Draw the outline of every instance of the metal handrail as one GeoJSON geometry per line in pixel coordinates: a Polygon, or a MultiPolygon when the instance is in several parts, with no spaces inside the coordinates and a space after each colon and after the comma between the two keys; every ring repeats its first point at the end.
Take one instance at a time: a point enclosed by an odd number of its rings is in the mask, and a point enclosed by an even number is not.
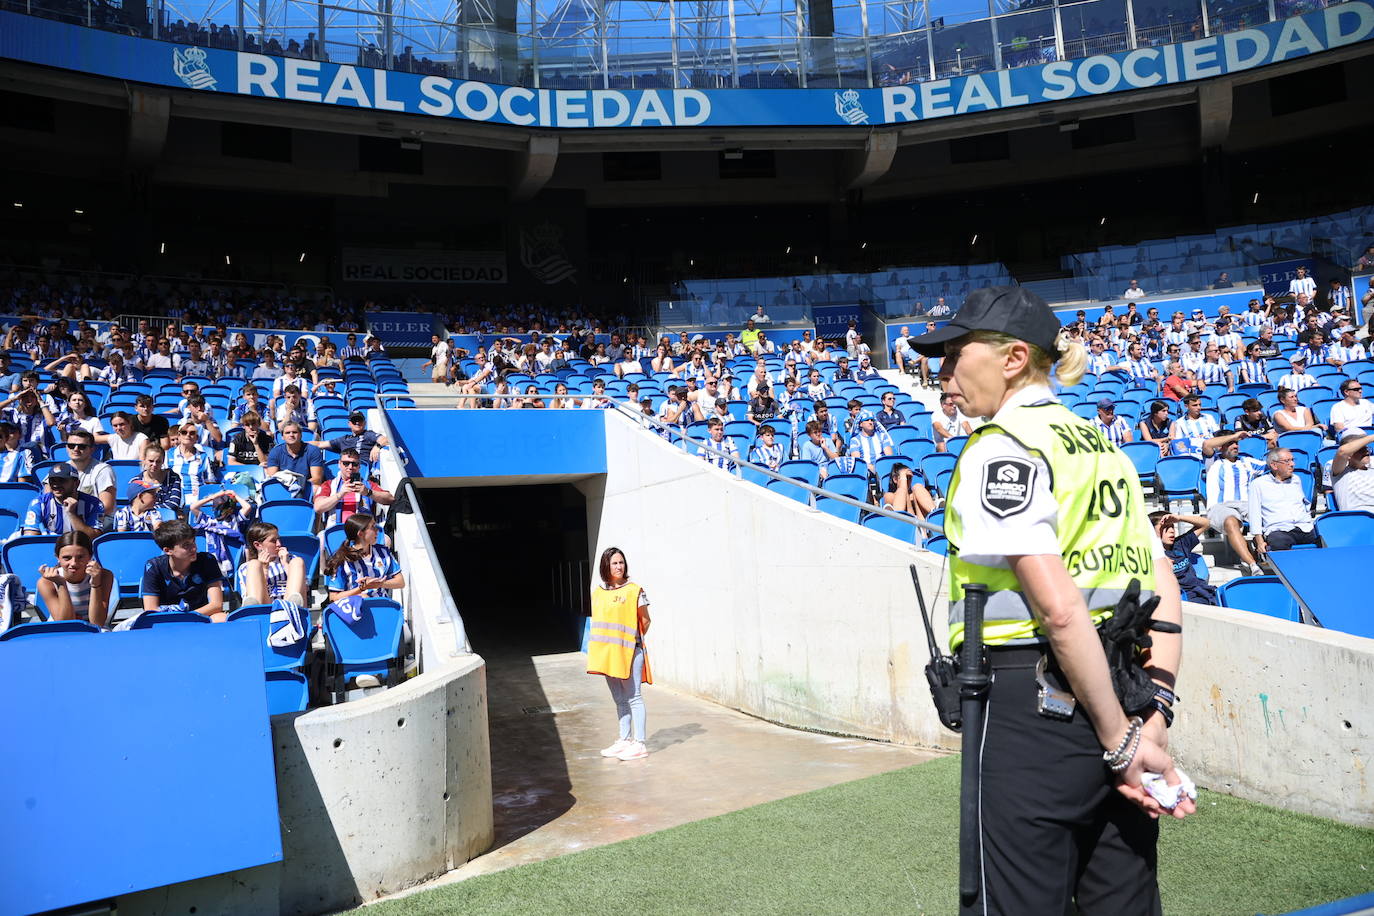
{"type": "MultiPolygon", "coordinates": [[[[454,649],[449,654],[450,659],[473,653],[463,620],[454,600],[445,575],[438,575],[440,606],[455,629],[454,649]]],[[[427,525],[413,484],[406,478],[403,482],[417,526],[422,547],[430,557],[437,559],[437,553],[427,529],[427,525]]],[[[382,394],[375,396],[382,433],[386,435],[403,467],[406,463],[404,456],[404,449],[400,446],[387,416],[387,409],[382,406],[382,394]]]]}

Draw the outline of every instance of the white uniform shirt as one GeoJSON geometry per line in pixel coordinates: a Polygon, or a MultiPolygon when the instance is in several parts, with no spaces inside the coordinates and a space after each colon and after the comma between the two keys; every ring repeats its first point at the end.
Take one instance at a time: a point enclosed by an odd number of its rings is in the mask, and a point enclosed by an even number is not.
{"type": "Polygon", "coordinates": [[[1357,510],[1374,511],[1374,468],[1358,469],[1348,465],[1346,470],[1335,480],[1333,489],[1341,511],[1357,510]]]}
{"type": "MultiPolygon", "coordinates": [[[[963,524],[962,542],[958,545],[961,557],[971,563],[1002,569],[1009,569],[1008,556],[1060,555],[1057,528],[1058,505],[1050,488],[1050,475],[1048,465],[1007,435],[989,432],[972,443],[961,455],[961,476],[966,478],[956,492],[954,506],[963,524]],[[983,508],[978,469],[986,467],[989,462],[1006,456],[1030,461],[1034,468],[1030,499],[1026,508],[1005,518],[998,518],[983,508]]],[[[1053,399],[1048,386],[1030,385],[1012,394],[990,422],[995,424],[999,417],[1016,408],[1053,399]]],[[[1156,560],[1165,556],[1157,538],[1151,536],[1156,560]]],[[[1139,509],[1143,520],[1146,507],[1142,505],[1139,509]]]]}
{"type": "Polygon", "coordinates": [[[1374,403],[1362,398],[1356,404],[1352,405],[1343,398],[1339,403],[1332,405],[1330,416],[1331,423],[1336,430],[1341,430],[1348,426],[1367,428],[1374,419],[1374,403]]]}
{"type": "Polygon", "coordinates": [[[1316,292],[1316,284],[1314,279],[1309,276],[1301,278],[1295,278],[1290,281],[1289,292],[1295,297],[1299,294],[1306,294],[1310,301],[1316,292]]]}

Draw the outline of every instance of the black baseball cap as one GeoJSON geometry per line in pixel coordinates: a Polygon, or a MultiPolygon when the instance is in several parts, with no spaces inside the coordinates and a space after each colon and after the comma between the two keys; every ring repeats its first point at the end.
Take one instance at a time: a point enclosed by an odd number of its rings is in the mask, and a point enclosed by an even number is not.
{"type": "Polygon", "coordinates": [[[63,462],[50,467],[47,478],[48,480],[63,479],[79,480],[80,476],[76,469],[70,464],[63,462]]]}
{"type": "Polygon", "coordinates": [[[996,331],[1007,334],[1039,347],[1054,358],[1057,354],[1055,341],[1060,329],[1060,323],[1044,299],[1020,286],[992,286],[978,289],[970,293],[957,313],[943,328],[908,339],[909,345],[924,356],[941,356],[945,344],[976,330],[996,331]]]}

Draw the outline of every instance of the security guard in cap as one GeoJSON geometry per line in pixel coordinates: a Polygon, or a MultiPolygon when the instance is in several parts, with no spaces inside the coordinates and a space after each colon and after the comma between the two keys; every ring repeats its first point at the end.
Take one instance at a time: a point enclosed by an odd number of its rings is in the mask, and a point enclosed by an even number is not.
{"type": "Polygon", "coordinates": [[[1087,362],[1086,350],[1067,336],[1044,301],[1019,287],[990,287],[973,292],[949,325],[909,341],[924,356],[944,356],[939,379],[965,416],[991,418],[965,444],[949,488],[944,526],[950,543],[950,637],[952,648],[962,643],[965,585],[981,582],[987,590],[983,629],[991,670],[981,740],[979,836],[982,878],[977,899],[961,901],[964,913],[1045,914],[1158,914],[1160,902],[1156,877],[1157,818],[1165,811],[1180,819],[1196,809],[1186,794],[1169,810],[1141,786],[1145,773],[1162,774],[1168,787],[1183,782],[1165,748],[1182,645],[1179,632],[1154,634],[1152,647],[1143,656],[1148,710],[1131,716],[1122,707],[1097,627],[1130,600],[1134,579],[1144,599],[1159,595],[1154,621],[1182,622],[1177,583],[1149,524],[1137,475],[1129,460],[1089,424],[1055,401],[1047,382],[1053,364],[1062,385],[1077,383],[1087,362]]]}

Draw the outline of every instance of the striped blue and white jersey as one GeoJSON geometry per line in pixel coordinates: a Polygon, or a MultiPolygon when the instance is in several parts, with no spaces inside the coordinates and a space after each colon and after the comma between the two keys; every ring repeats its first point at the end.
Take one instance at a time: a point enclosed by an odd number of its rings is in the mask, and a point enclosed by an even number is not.
{"type": "Polygon", "coordinates": [[[1246,455],[1241,455],[1234,461],[1221,459],[1212,463],[1206,474],[1205,493],[1207,505],[1212,506],[1224,502],[1243,502],[1248,500],[1251,480],[1267,471],[1263,462],[1246,455]]]}
{"type": "Polygon", "coordinates": [[[1363,344],[1356,343],[1350,347],[1346,347],[1340,344],[1329,345],[1329,356],[1343,363],[1365,359],[1367,354],[1363,344]]]}
{"type": "Polygon", "coordinates": [[[1305,372],[1290,372],[1280,376],[1277,382],[1277,387],[1300,391],[1318,384],[1317,378],[1305,372]]]}
{"type": "Polygon", "coordinates": [[[1241,383],[1268,383],[1267,369],[1264,360],[1241,359],[1236,363],[1238,374],[1237,381],[1241,383]]]}
{"type": "Polygon", "coordinates": [[[1209,385],[1223,385],[1227,383],[1228,368],[1226,364],[1219,362],[1203,362],[1195,371],[1196,376],[1202,381],[1209,385]]]}
{"type": "Polygon", "coordinates": [[[1118,446],[1122,445],[1126,441],[1126,437],[1132,427],[1125,418],[1120,416],[1115,417],[1113,422],[1109,425],[1103,423],[1100,416],[1094,416],[1092,420],[1093,425],[1098,428],[1109,441],[1118,446]]]}
{"type": "Polygon", "coordinates": [[[850,456],[868,465],[875,465],[879,459],[885,456],[885,449],[890,449],[895,452],[895,448],[891,436],[879,425],[875,424],[875,430],[873,435],[867,435],[860,431],[851,437],[849,447],[850,456]]]}
{"type": "Polygon", "coordinates": [[[197,446],[192,455],[186,455],[179,446],[167,454],[167,465],[170,471],[180,477],[182,501],[188,504],[198,499],[201,485],[213,483],[218,480],[218,472],[211,453],[197,446]]]}
{"type": "Polygon", "coordinates": [[[756,464],[762,465],[772,470],[776,470],[784,458],[782,445],[776,442],[771,447],[760,442],[755,444],[751,452],[750,461],[756,464]]]}
{"type": "MultiPolygon", "coordinates": [[[[343,562],[326,581],[327,587],[332,591],[347,591],[353,589],[364,578],[390,578],[401,571],[400,564],[390,550],[381,545],[374,545],[370,554],[353,561],[343,562]]],[[[364,597],[388,597],[388,589],[371,589],[363,592],[364,597]]]]}
{"type": "MultiPolygon", "coordinates": [[[[703,459],[709,464],[732,471],[736,469],[736,461],[729,457],[706,451],[705,446],[698,446],[697,456],[703,459]]],[[[718,442],[708,440],[709,444],[715,449],[735,458],[739,457],[738,448],[733,440],[727,436],[718,442]]]]}
{"type": "Polygon", "coordinates": [[[34,463],[32,450],[26,449],[0,452],[0,483],[9,483],[20,482],[33,476],[34,463]]]}
{"type": "MultiPolygon", "coordinates": [[[[295,558],[293,554],[286,563],[282,561],[280,557],[273,557],[270,562],[263,565],[263,570],[266,582],[266,594],[260,597],[265,603],[286,598],[285,590],[287,585],[288,575],[287,562],[295,558]]],[[[245,594],[247,564],[239,566],[236,579],[239,595],[245,594]]]]}
{"type": "Polygon", "coordinates": [[[1201,455],[1202,445],[1205,440],[1213,437],[1217,434],[1219,427],[1217,420],[1211,415],[1204,413],[1195,418],[1191,418],[1185,415],[1176,420],[1171,434],[1175,453],[1201,455]]]}

